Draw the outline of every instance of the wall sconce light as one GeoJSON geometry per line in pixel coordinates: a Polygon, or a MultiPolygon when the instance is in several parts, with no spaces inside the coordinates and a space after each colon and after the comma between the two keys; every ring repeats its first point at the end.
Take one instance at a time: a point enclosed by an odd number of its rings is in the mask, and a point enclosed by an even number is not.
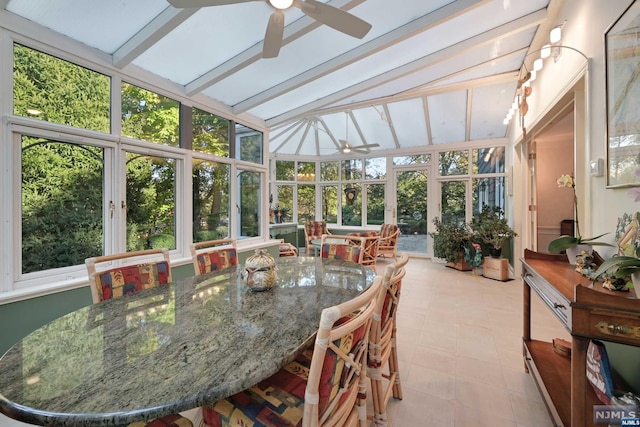
{"type": "Polygon", "coordinates": [[[550,32],[550,43],[554,44],[560,42],[562,35],[562,26],[565,24],[554,27],[550,32]]]}
{"type": "Polygon", "coordinates": [[[534,61],[533,66],[534,71],[540,71],[543,67],[543,60],[540,58],[539,58],[534,61]]]}

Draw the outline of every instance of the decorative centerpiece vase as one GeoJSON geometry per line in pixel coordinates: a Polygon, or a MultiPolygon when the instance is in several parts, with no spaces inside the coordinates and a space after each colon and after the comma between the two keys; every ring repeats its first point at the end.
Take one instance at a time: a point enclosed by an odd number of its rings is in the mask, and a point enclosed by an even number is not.
{"type": "Polygon", "coordinates": [[[251,291],[259,292],[271,289],[275,284],[277,276],[275,260],[265,249],[256,249],[255,254],[248,257],[245,263],[246,278],[245,279],[247,285],[251,291]]]}
{"type": "Polygon", "coordinates": [[[591,255],[593,249],[591,245],[583,244],[578,244],[578,245],[566,249],[566,252],[569,264],[576,265],[576,257],[584,251],[591,255]]]}

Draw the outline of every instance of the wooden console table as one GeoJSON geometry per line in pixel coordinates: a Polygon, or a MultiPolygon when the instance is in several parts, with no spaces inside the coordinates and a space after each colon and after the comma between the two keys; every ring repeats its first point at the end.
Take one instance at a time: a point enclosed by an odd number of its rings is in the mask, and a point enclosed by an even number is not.
{"type": "Polygon", "coordinates": [[[593,425],[593,405],[600,404],[586,378],[586,353],[589,339],[597,339],[640,347],[640,301],[630,292],[615,292],[604,289],[600,283],[589,289],[592,281],[581,275],[568,263],[565,255],[551,255],[525,250],[525,256],[521,259],[523,283],[523,352],[526,370],[531,373],[548,409],[555,425],[580,427],[593,425]],[[572,359],[560,356],[553,351],[551,343],[535,340],[531,336],[531,291],[532,289],[572,336],[572,359]]]}

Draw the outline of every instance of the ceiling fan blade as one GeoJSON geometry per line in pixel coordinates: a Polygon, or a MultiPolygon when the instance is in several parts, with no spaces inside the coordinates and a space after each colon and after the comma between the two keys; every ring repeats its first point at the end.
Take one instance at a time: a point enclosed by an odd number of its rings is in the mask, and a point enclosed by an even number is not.
{"type": "Polygon", "coordinates": [[[178,8],[196,8],[234,4],[256,1],[261,1],[259,0],[167,0],[173,7],[178,8]]]}
{"type": "Polygon", "coordinates": [[[284,28],[284,19],[285,21],[284,13],[280,10],[275,10],[270,17],[268,25],[265,34],[262,57],[265,58],[273,58],[278,56],[282,44],[284,28]]]}
{"type": "Polygon", "coordinates": [[[302,10],[305,14],[318,21],[341,32],[357,38],[362,39],[368,33],[371,28],[371,24],[349,13],[338,8],[325,3],[318,2],[315,0],[304,0],[306,1],[295,0],[294,5],[302,10]]]}
{"type": "Polygon", "coordinates": [[[371,144],[365,144],[354,147],[355,148],[373,148],[381,146],[377,143],[373,143],[371,144]]]}

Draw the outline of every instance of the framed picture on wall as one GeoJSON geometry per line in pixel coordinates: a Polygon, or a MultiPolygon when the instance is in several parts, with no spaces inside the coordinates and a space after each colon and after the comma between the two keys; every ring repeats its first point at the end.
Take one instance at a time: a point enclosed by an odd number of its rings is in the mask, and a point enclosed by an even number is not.
{"type": "Polygon", "coordinates": [[[607,113],[607,187],[640,186],[640,101],[640,33],[640,2],[633,2],[628,8],[612,25],[605,33],[606,89],[607,113]]]}

